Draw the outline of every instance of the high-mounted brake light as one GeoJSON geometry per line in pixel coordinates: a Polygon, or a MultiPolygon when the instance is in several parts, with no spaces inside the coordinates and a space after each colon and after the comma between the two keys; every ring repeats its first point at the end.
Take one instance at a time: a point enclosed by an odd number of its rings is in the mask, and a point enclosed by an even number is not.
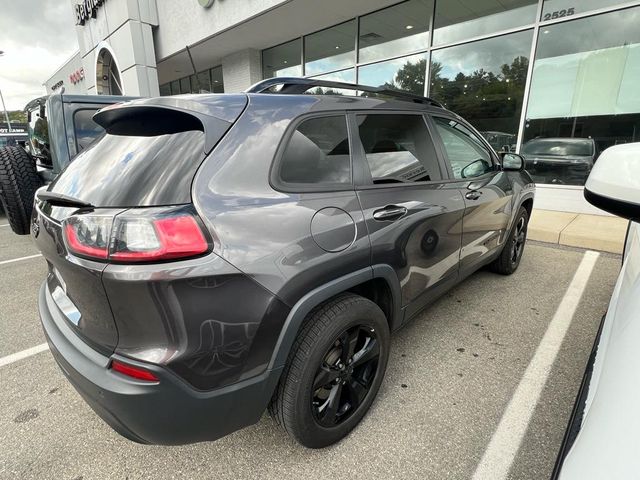
{"type": "Polygon", "coordinates": [[[115,215],[89,213],[71,216],[63,222],[64,237],[68,250],[76,256],[97,260],[111,260],[125,263],[163,261],[194,257],[205,253],[211,248],[199,223],[191,209],[182,207],[134,209],[115,215]]]}
{"type": "Polygon", "coordinates": [[[139,380],[154,382],[158,382],[159,380],[157,376],[151,371],[116,360],[112,360],[110,367],[112,370],[132,378],[139,380]]]}

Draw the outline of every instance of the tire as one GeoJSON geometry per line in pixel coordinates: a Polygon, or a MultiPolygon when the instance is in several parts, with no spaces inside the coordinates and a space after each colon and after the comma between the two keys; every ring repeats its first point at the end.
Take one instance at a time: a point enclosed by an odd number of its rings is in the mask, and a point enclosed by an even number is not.
{"type": "Polygon", "coordinates": [[[379,307],[368,299],[352,294],[343,294],[313,310],[298,335],[269,408],[270,414],[287,433],[305,447],[322,448],[340,441],[357,425],[367,412],[373,402],[381,384],[386,370],[390,345],[389,327],[385,316],[379,307]],[[340,347],[352,344],[352,361],[342,362],[348,357],[347,350],[340,347]],[[313,388],[315,383],[326,386],[313,388]],[[374,357],[377,345],[378,357],[374,357]],[[323,382],[331,379],[329,384],[323,382]]]}
{"type": "Polygon", "coordinates": [[[516,217],[513,227],[499,257],[488,266],[493,272],[504,275],[510,275],[516,271],[520,263],[525,246],[529,216],[528,212],[525,208],[521,206],[516,217]]]}
{"type": "Polygon", "coordinates": [[[35,193],[42,183],[36,169],[35,162],[29,154],[21,147],[5,147],[0,150],[0,201],[7,217],[9,225],[16,234],[23,235],[28,235],[30,231],[30,222],[35,193]]]}

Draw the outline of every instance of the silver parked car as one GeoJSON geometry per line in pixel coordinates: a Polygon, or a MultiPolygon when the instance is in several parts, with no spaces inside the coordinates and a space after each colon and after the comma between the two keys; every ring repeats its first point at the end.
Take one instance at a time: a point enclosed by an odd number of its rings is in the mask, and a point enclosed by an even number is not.
{"type": "Polygon", "coordinates": [[[598,336],[555,470],[554,477],[562,480],[619,479],[640,478],[640,401],[640,317],[640,222],[640,142],[612,147],[603,152],[592,170],[585,187],[585,197],[592,204],[606,211],[630,220],[624,251],[622,268],[598,336]]]}

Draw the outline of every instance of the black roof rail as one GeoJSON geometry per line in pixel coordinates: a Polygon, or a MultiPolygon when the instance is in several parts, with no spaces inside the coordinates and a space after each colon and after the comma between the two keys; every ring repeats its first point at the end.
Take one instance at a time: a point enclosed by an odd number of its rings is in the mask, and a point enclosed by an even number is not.
{"type": "Polygon", "coordinates": [[[258,82],[245,91],[245,93],[269,93],[269,89],[275,86],[282,86],[280,90],[272,93],[287,94],[303,94],[312,88],[321,87],[355,90],[391,97],[395,99],[436,106],[441,108],[445,108],[440,103],[430,98],[402,91],[380,87],[375,87],[357,84],[307,78],[291,77],[275,77],[258,82]]]}

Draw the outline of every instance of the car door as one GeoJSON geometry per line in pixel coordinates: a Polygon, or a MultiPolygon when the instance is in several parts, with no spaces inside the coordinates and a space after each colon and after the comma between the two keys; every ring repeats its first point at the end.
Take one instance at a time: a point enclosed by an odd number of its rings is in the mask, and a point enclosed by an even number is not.
{"type": "Polygon", "coordinates": [[[390,265],[397,274],[401,289],[402,306],[405,311],[405,319],[417,312],[441,291],[457,281],[462,229],[462,221],[465,205],[460,189],[447,178],[445,167],[439,159],[424,116],[419,112],[365,112],[350,115],[354,142],[354,176],[357,194],[361,204],[371,243],[372,263],[390,265]]]}
{"type": "Polygon", "coordinates": [[[502,171],[495,155],[488,144],[470,127],[455,117],[432,115],[432,120],[437,139],[450,176],[457,180],[456,184],[464,198],[465,206],[460,264],[461,275],[466,275],[492,259],[500,250],[508,235],[513,206],[513,193],[512,184],[506,173],[502,171]]]}

